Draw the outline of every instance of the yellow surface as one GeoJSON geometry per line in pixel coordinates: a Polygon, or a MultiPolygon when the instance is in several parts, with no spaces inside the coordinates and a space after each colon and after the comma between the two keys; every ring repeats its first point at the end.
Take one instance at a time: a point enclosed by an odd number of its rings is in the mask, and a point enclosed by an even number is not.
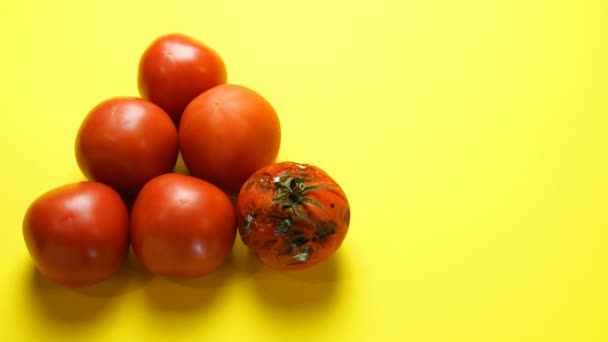
{"type": "Polygon", "coordinates": [[[329,1],[113,1],[5,1],[0,4],[0,119],[2,151],[1,261],[0,341],[14,341],[608,341],[608,2],[599,0],[329,1]],[[251,259],[239,241],[228,265],[212,276],[191,282],[173,282],[148,274],[132,259],[120,274],[107,283],[84,290],[70,290],[50,284],[35,272],[21,237],[21,221],[27,205],[43,191],[82,178],[74,159],[73,142],[82,118],[97,102],[115,95],[137,95],[136,68],[140,54],[153,38],[168,31],[193,35],[216,49],[227,62],[230,82],[251,86],[273,103],[282,119],[283,137],[280,158],[316,164],[334,176],[344,188],[352,204],[351,230],[340,252],[325,264],[307,272],[285,274],[269,271],[251,259]]]}

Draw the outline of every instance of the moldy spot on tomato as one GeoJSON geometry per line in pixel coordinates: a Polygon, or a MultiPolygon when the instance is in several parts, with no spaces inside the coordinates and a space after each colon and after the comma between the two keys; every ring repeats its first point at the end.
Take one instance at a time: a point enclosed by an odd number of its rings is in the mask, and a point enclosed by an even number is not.
{"type": "Polygon", "coordinates": [[[289,230],[287,233],[288,236],[291,237],[293,244],[293,240],[303,237],[306,237],[306,233],[302,231],[298,230],[289,230]]]}
{"type": "Polygon", "coordinates": [[[297,247],[300,247],[306,244],[310,241],[305,235],[300,235],[293,238],[291,243],[297,247]]]}
{"type": "Polygon", "coordinates": [[[296,262],[292,264],[298,264],[306,262],[310,257],[310,256],[312,253],[312,247],[308,246],[301,252],[297,254],[295,254],[292,258],[297,261],[296,262]]]}
{"type": "MultiPolygon", "coordinates": [[[[273,190],[274,186],[274,184],[273,180],[271,176],[267,174],[265,174],[265,175],[258,178],[257,181],[259,189],[266,191],[268,191],[273,190]]],[[[256,182],[252,180],[251,182],[253,187],[254,183],[256,182]]]]}
{"type": "Polygon", "coordinates": [[[327,239],[327,237],[336,233],[335,229],[336,225],[334,221],[330,221],[326,222],[322,222],[319,224],[319,228],[313,233],[312,240],[316,242],[322,242],[327,239]]]}
{"type": "Polygon", "coordinates": [[[245,224],[241,226],[241,233],[245,236],[249,235],[251,232],[251,225],[256,216],[252,213],[251,213],[247,215],[245,224]]]}
{"type": "Polygon", "coordinates": [[[330,206],[331,208],[335,208],[335,207],[334,203],[331,203],[330,206]]]}
{"type": "Polygon", "coordinates": [[[305,232],[297,230],[289,230],[286,234],[288,237],[278,251],[280,255],[285,255],[299,252],[299,249],[308,243],[310,240],[305,232]]]}
{"type": "Polygon", "coordinates": [[[280,235],[286,234],[291,226],[292,226],[292,219],[290,214],[288,217],[282,219],[279,223],[275,228],[275,232],[280,235]]]}

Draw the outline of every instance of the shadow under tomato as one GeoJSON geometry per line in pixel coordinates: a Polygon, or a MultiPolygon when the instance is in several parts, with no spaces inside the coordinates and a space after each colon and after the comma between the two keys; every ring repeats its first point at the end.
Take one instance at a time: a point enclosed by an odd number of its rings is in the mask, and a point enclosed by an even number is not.
{"type": "Polygon", "coordinates": [[[258,273],[261,267],[254,254],[250,250],[242,241],[238,235],[237,235],[235,243],[232,250],[232,256],[230,261],[233,266],[236,278],[243,280],[251,278],[257,271],[258,273]]]}
{"type": "Polygon", "coordinates": [[[154,278],[144,289],[145,304],[152,310],[162,313],[198,312],[208,309],[214,302],[223,289],[233,277],[235,268],[233,254],[220,268],[209,274],[198,278],[190,279],[172,279],[154,275],[154,278]]]}
{"type": "Polygon", "coordinates": [[[283,272],[275,271],[266,267],[259,263],[258,264],[259,271],[253,277],[256,291],[261,302],[266,305],[269,305],[276,309],[280,309],[291,310],[301,308],[308,308],[321,309],[332,304],[334,301],[336,293],[336,288],[340,287],[341,277],[339,264],[340,259],[338,253],[323,262],[306,270],[283,272]]]}
{"type": "Polygon", "coordinates": [[[32,300],[37,310],[45,317],[53,321],[61,323],[85,323],[93,320],[104,312],[110,305],[111,299],[107,298],[93,298],[82,294],[73,289],[58,285],[49,281],[34,267],[32,272],[30,293],[32,300]]]}
{"type": "Polygon", "coordinates": [[[108,280],[91,286],[80,288],[70,288],[52,282],[45,278],[32,263],[31,267],[31,275],[29,293],[33,303],[45,317],[57,322],[72,323],[83,323],[94,319],[100,315],[116,301],[118,297],[145,285],[151,278],[137,263],[134,256],[130,254],[127,260],[120,270],[108,280]]]}

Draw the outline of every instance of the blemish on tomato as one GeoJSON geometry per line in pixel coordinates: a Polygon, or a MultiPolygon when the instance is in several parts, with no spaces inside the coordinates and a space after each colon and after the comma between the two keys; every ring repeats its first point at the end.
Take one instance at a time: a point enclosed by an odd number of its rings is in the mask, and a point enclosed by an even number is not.
{"type": "Polygon", "coordinates": [[[343,215],[343,221],[347,227],[349,225],[350,217],[350,208],[346,208],[346,209],[343,215]]]}
{"type": "Polygon", "coordinates": [[[344,223],[349,221],[350,215],[346,198],[341,188],[321,170],[309,165],[292,163],[278,163],[260,171],[251,177],[255,184],[243,196],[238,208],[241,214],[241,225],[245,225],[247,213],[255,211],[258,217],[252,226],[250,235],[242,238],[246,245],[255,252],[259,259],[269,267],[280,270],[296,270],[308,268],[312,260],[316,263],[322,261],[335,252],[347,231],[344,223]]]}
{"type": "Polygon", "coordinates": [[[301,252],[291,257],[295,260],[296,260],[296,263],[303,263],[307,261],[312,253],[312,247],[308,246],[301,252]]]}
{"type": "Polygon", "coordinates": [[[299,236],[293,239],[292,242],[296,247],[299,247],[304,245],[309,242],[309,240],[306,236],[302,235],[303,236],[299,236]]]}
{"type": "Polygon", "coordinates": [[[247,215],[245,224],[242,226],[241,231],[244,236],[249,235],[251,231],[251,225],[254,219],[255,219],[255,215],[252,213],[251,213],[247,215]]]}
{"type": "Polygon", "coordinates": [[[249,182],[245,183],[244,188],[246,190],[250,190],[254,184],[256,182],[251,181],[247,181],[249,182]]]}
{"type": "Polygon", "coordinates": [[[319,224],[319,228],[314,231],[312,238],[313,241],[318,242],[322,242],[326,240],[329,236],[335,234],[336,232],[336,228],[335,230],[336,225],[334,221],[329,221],[327,222],[322,222],[319,224]]]}
{"type": "Polygon", "coordinates": [[[275,232],[280,235],[286,234],[291,226],[292,226],[292,219],[290,214],[288,217],[282,219],[279,223],[275,228],[275,232]]]}

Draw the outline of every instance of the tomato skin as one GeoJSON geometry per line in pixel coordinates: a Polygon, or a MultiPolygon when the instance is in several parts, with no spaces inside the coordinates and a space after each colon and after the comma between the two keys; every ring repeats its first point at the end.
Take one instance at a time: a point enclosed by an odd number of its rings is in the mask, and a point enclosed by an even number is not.
{"type": "Polygon", "coordinates": [[[95,182],[80,182],[59,187],[42,194],[29,206],[23,221],[23,235],[27,249],[40,272],[51,281],[70,287],[79,287],[91,285],[107,279],[120,268],[127,256],[129,245],[129,218],[128,211],[119,194],[108,186],[95,182]]]}
{"type": "Polygon", "coordinates": [[[210,47],[195,39],[181,34],[168,34],[158,38],[151,43],[142,55],[139,65],[138,86],[141,96],[155,103],[169,113],[173,120],[177,123],[189,102],[203,92],[217,85],[226,83],[227,77],[226,67],[220,55],[210,47]]]}
{"type": "Polygon", "coordinates": [[[225,193],[212,184],[191,176],[172,173],[154,178],[144,186],[135,201],[131,214],[131,235],[133,251],[142,264],[153,273],[172,278],[195,278],[209,273],[221,266],[230,254],[236,235],[236,219],[233,205],[225,193]]]}
{"type": "Polygon", "coordinates": [[[178,155],[178,144],[177,131],[168,115],[159,107],[149,101],[132,97],[115,97],[100,103],[90,111],[84,120],[77,135],[75,147],[76,157],[79,167],[88,180],[93,180],[105,183],[127,197],[133,197],[146,182],[156,176],[173,171],[178,155]]]}
{"type": "Polygon", "coordinates": [[[213,88],[195,98],[185,110],[178,130],[180,147],[183,159],[192,175],[207,180],[232,193],[236,194],[247,178],[258,169],[275,161],[280,147],[281,135],[280,123],[277,114],[269,102],[253,90],[239,85],[225,84],[213,88]]]}
{"type": "Polygon", "coordinates": [[[242,187],[237,199],[237,216],[239,233],[242,240],[263,264],[273,269],[284,271],[305,269],[322,262],[334,254],[341,245],[347,233],[350,222],[350,207],[345,194],[338,184],[322,170],[315,166],[290,162],[283,162],[270,165],[255,172],[242,187]]]}

